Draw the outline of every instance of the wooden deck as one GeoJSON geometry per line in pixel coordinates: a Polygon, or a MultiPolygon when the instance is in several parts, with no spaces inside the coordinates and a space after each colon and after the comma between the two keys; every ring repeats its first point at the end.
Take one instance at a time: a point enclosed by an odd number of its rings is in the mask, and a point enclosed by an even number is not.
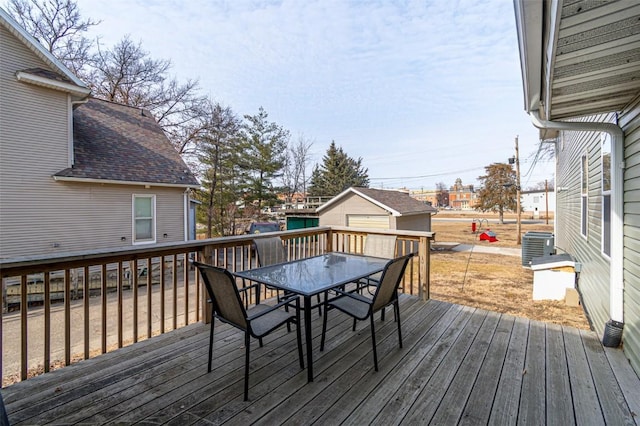
{"type": "Polygon", "coordinates": [[[321,320],[314,316],[315,382],[307,384],[307,374],[298,367],[294,332],[281,331],[266,338],[263,349],[253,342],[249,402],[243,402],[243,336],[233,328],[217,325],[213,372],[207,373],[208,326],[197,324],[2,389],[11,424],[114,424],[249,424],[411,424],[561,424],[637,424],[640,411],[640,383],[619,350],[604,349],[593,333],[431,300],[425,303],[412,296],[401,296],[404,348],[399,350],[392,314],[377,329],[380,371],[374,373],[368,322],[361,322],[354,334],[347,316],[331,311],[326,351],[319,353],[321,320]]]}

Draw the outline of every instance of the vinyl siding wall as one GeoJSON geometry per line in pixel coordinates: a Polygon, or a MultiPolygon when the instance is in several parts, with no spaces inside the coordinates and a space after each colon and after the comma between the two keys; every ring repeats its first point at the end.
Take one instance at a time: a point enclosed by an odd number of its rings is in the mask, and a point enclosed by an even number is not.
{"type": "MultiPolygon", "coordinates": [[[[601,251],[602,186],[601,177],[601,151],[600,146],[601,132],[564,132],[557,148],[557,172],[556,182],[557,188],[567,188],[557,192],[556,203],[556,245],[559,253],[565,252],[571,254],[583,267],[579,275],[578,288],[583,299],[584,306],[593,327],[599,334],[603,333],[605,324],[610,318],[610,297],[609,260],[601,251]],[[581,234],[581,158],[584,154],[588,158],[588,192],[587,237],[581,234]]],[[[614,120],[614,114],[591,117],[588,121],[609,122],[614,120]]]]}
{"type": "Polygon", "coordinates": [[[396,220],[396,229],[404,230],[421,231],[431,232],[431,216],[428,212],[427,214],[412,215],[397,217],[396,220]]]}
{"type": "Polygon", "coordinates": [[[625,163],[626,167],[624,175],[624,267],[623,275],[625,285],[624,300],[625,325],[623,334],[624,348],[625,352],[636,372],[640,373],[640,98],[638,98],[620,115],[619,122],[625,133],[625,163]]]}
{"type": "MultiPolygon", "coordinates": [[[[319,226],[326,226],[331,225],[340,226],[347,226],[347,215],[389,215],[387,211],[379,207],[367,200],[353,193],[345,194],[343,199],[323,210],[319,214],[319,226]]],[[[393,224],[390,219],[389,226],[393,230],[393,224]]]]}
{"type": "Polygon", "coordinates": [[[0,257],[9,257],[18,252],[25,255],[24,248],[30,249],[43,235],[34,233],[42,221],[41,209],[58,196],[58,191],[50,175],[69,166],[69,122],[70,106],[67,94],[18,82],[15,75],[18,70],[48,67],[3,27],[0,34],[3,47],[0,52],[0,115],[2,121],[0,128],[0,257]],[[19,239],[25,239],[20,248],[13,244],[19,239]]]}
{"type": "Polygon", "coordinates": [[[51,176],[69,166],[69,130],[70,103],[65,93],[18,82],[15,77],[16,71],[32,68],[48,68],[45,64],[5,29],[1,27],[0,72],[0,201],[0,257],[5,258],[71,251],[128,246],[132,244],[132,194],[156,194],[156,234],[158,242],[184,241],[184,189],[119,185],[57,182],[51,176]]]}

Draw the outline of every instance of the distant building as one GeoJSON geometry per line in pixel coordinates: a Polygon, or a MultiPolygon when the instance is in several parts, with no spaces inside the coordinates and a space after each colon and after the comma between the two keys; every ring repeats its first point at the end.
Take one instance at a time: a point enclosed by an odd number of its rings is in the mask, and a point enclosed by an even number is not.
{"type": "Polygon", "coordinates": [[[449,206],[455,209],[466,210],[474,209],[479,204],[478,196],[474,189],[474,185],[463,185],[461,179],[457,178],[455,184],[450,188],[449,195],[449,206]]]}
{"type": "Polygon", "coordinates": [[[445,207],[449,205],[449,193],[447,190],[439,189],[430,189],[426,190],[423,189],[419,190],[414,190],[410,192],[410,196],[415,199],[423,202],[429,205],[437,208],[440,207],[445,207]]]}
{"type": "Polygon", "coordinates": [[[521,191],[521,207],[524,215],[530,215],[535,218],[541,217],[545,217],[547,212],[554,213],[556,208],[556,202],[555,192],[552,190],[547,192],[544,190],[533,190],[529,191],[521,191]]]}

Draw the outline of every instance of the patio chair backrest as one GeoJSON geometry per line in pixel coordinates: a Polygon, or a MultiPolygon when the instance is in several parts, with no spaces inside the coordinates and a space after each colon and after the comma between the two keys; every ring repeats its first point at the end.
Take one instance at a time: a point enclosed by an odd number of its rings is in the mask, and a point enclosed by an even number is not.
{"type": "Polygon", "coordinates": [[[405,270],[409,260],[413,257],[414,253],[409,254],[390,260],[385,266],[380,283],[377,287],[373,300],[373,303],[371,308],[373,312],[388,305],[397,295],[397,291],[400,283],[404,275],[405,270]]]}
{"type": "Polygon", "coordinates": [[[246,318],[247,314],[239,294],[233,275],[227,270],[197,262],[193,262],[200,272],[209,296],[212,301],[214,311],[218,317],[241,328],[246,330],[248,326],[246,318]]]}
{"type": "Polygon", "coordinates": [[[395,258],[397,236],[393,235],[387,235],[371,234],[366,237],[363,252],[364,255],[391,259],[395,258]]]}
{"type": "Polygon", "coordinates": [[[280,237],[270,237],[266,238],[258,238],[253,240],[256,248],[256,252],[258,257],[258,262],[260,266],[267,266],[275,264],[287,262],[288,260],[287,252],[282,240],[280,237]]]}

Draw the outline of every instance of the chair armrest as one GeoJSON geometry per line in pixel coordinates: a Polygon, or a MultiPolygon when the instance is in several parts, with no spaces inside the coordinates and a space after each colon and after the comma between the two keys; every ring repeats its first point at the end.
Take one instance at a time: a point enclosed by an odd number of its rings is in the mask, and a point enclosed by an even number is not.
{"type": "Polygon", "coordinates": [[[238,289],[239,292],[245,292],[253,288],[259,288],[261,284],[255,283],[248,286],[243,287],[238,289]]]}
{"type": "Polygon", "coordinates": [[[337,294],[341,294],[342,296],[349,297],[368,304],[372,304],[372,299],[367,298],[357,293],[350,292],[346,292],[339,289],[333,289],[337,294]]]}
{"type": "MultiPolygon", "coordinates": [[[[262,311],[254,315],[247,317],[247,321],[251,321],[275,310],[285,305],[295,301],[296,309],[299,309],[299,300],[298,296],[294,296],[283,300],[275,305],[269,306],[269,308],[262,311]]],[[[267,305],[262,305],[265,306],[267,305]]]]}

